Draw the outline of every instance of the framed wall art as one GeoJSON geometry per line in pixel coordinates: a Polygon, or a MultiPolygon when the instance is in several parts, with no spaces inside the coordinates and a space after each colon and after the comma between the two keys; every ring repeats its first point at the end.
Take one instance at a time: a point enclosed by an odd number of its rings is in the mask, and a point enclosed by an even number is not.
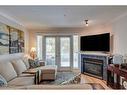
{"type": "Polygon", "coordinates": [[[24,32],[15,28],[12,27],[4,24],[2,23],[0,23],[0,55],[6,54],[10,54],[24,52],[24,32]]]}
{"type": "Polygon", "coordinates": [[[0,55],[5,54],[9,54],[9,30],[7,26],[8,25],[6,25],[2,23],[0,23],[0,55]]]}
{"type": "Polygon", "coordinates": [[[24,52],[24,32],[14,28],[10,27],[9,30],[10,39],[9,42],[9,50],[10,54],[22,52],[24,52]]]}

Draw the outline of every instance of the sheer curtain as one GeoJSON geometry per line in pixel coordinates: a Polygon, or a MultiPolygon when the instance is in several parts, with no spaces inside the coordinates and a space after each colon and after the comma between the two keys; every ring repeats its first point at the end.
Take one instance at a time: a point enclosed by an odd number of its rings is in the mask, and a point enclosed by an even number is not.
{"type": "Polygon", "coordinates": [[[73,68],[79,68],[79,39],[78,41],[79,37],[78,35],[74,35],[73,38],[73,68]]]}
{"type": "Polygon", "coordinates": [[[38,35],[37,35],[37,48],[36,46],[37,50],[37,56],[39,60],[40,60],[44,59],[41,57],[43,56],[42,49],[42,43],[43,37],[38,35]]]}

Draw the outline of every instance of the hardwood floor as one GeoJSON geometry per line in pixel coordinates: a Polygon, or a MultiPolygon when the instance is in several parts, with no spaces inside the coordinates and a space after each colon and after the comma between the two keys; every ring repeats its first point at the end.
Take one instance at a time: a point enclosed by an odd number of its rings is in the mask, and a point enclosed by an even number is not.
{"type": "Polygon", "coordinates": [[[108,89],[112,89],[106,85],[106,81],[96,78],[92,77],[87,75],[81,74],[81,83],[97,83],[101,84],[104,88],[108,90],[108,89]]]}
{"type": "MultiPolygon", "coordinates": [[[[90,76],[83,74],[81,74],[81,83],[98,83],[103,86],[106,90],[111,90],[113,88],[111,88],[106,85],[106,81],[100,79],[90,76]]],[[[80,73],[80,70],[78,69],[74,69],[71,71],[78,73],[80,73]]]]}

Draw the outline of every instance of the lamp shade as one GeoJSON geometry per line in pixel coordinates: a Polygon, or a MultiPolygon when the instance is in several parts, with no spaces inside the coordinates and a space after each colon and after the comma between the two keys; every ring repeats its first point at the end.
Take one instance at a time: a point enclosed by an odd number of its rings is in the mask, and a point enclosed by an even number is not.
{"type": "Polygon", "coordinates": [[[36,52],[36,48],[34,47],[32,47],[30,51],[31,52],[36,52]]]}
{"type": "Polygon", "coordinates": [[[33,46],[30,50],[30,55],[34,60],[36,57],[36,48],[34,47],[33,46]]]}

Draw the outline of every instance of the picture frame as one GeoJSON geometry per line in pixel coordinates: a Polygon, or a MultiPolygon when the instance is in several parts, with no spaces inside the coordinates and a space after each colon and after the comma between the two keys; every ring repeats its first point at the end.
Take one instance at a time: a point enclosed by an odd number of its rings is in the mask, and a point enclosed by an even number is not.
{"type": "Polygon", "coordinates": [[[20,30],[7,25],[0,22],[0,55],[7,54],[19,53],[24,52],[24,32],[20,30]]]}

